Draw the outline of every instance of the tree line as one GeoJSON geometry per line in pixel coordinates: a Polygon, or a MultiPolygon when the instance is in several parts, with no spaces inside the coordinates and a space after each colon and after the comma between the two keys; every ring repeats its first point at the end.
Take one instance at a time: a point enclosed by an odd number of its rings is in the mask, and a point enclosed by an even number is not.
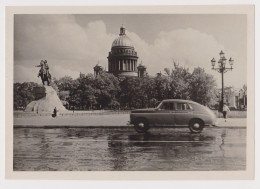
{"type": "MultiPolygon", "coordinates": [[[[155,77],[146,76],[141,78],[135,77],[117,78],[112,74],[102,71],[96,76],[89,74],[82,78],[73,79],[69,76],[65,76],[59,79],[54,78],[51,85],[57,92],[60,99],[67,102],[67,109],[83,110],[102,109],[123,109],[146,108],[155,107],[162,99],[187,99],[195,101],[204,105],[210,106],[216,104],[216,83],[212,75],[207,74],[204,69],[197,67],[191,73],[188,68],[187,69],[175,63],[173,69],[165,68],[163,74],[159,74],[155,77]]],[[[38,84],[32,82],[28,83],[14,83],[14,109],[21,107],[26,107],[27,104],[34,99],[32,90],[34,86],[38,86],[38,84]]]]}

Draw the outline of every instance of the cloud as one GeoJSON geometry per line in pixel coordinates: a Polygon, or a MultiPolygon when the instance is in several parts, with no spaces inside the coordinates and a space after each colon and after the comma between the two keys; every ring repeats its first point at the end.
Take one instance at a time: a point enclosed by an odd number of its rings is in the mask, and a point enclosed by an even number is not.
{"type": "MultiPolygon", "coordinates": [[[[15,82],[30,82],[32,81],[37,83],[41,83],[41,81],[40,77],[37,77],[40,68],[36,67],[28,68],[22,65],[15,65],[14,68],[14,73],[18,73],[15,76],[15,82]]],[[[52,76],[56,78],[60,78],[66,76],[72,76],[70,77],[75,78],[79,77],[79,72],[77,71],[73,71],[73,69],[66,69],[58,65],[54,65],[52,68],[52,70],[50,72],[52,76]]]]}
{"type": "Polygon", "coordinates": [[[57,78],[60,78],[66,76],[72,76],[70,77],[75,78],[79,77],[79,72],[77,71],[75,71],[71,69],[66,69],[60,66],[56,65],[53,67],[52,68],[52,72],[57,74],[53,76],[57,78]]]}
{"type": "MultiPolygon", "coordinates": [[[[73,16],[66,16],[62,15],[60,16],[36,15],[32,16],[24,15],[15,16],[15,30],[14,53],[14,64],[16,65],[23,66],[23,71],[29,70],[40,62],[41,59],[47,59],[50,66],[50,70],[54,76],[59,77],[63,71],[69,74],[70,73],[75,77],[75,73],[84,72],[93,72],[93,67],[99,61],[104,68],[107,63],[107,59],[108,51],[110,50],[112,41],[116,37],[115,35],[107,34],[105,24],[101,21],[90,22],[85,28],[77,24],[73,16]]],[[[15,71],[15,81],[21,81],[22,77],[16,68],[15,71]]],[[[28,75],[23,78],[28,79],[28,75]]]]}
{"type": "MultiPolygon", "coordinates": [[[[73,15],[20,15],[15,17],[14,55],[15,73],[14,81],[35,81],[38,70],[33,67],[38,64],[41,59],[47,59],[50,67],[50,71],[54,77],[58,78],[67,75],[77,78],[80,72],[87,73],[93,73],[93,68],[99,60],[100,66],[107,67],[107,59],[108,53],[111,49],[111,45],[113,41],[118,35],[108,33],[104,22],[100,20],[89,22],[86,26],[82,26],[77,23],[73,15]]],[[[236,81],[237,76],[227,75],[226,84],[238,83],[242,86],[246,79],[246,75],[239,74],[246,69],[245,63],[243,62],[244,58],[237,53],[227,49],[221,44],[211,35],[192,28],[178,29],[168,31],[162,31],[157,35],[152,43],[147,43],[136,33],[127,30],[127,34],[132,40],[139,57],[139,64],[142,60],[147,67],[149,75],[154,75],[166,68],[173,68],[172,59],[180,64],[191,69],[198,66],[203,67],[209,73],[214,75],[220,84],[220,74],[211,70],[210,61],[212,57],[218,58],[218,53],[221,49],[235,57],[237,68],[233,73],[241,77],[240,81],[236,81]]]]}
{"type": "Polygon", "coordinates": [[[180,29],[172,31],[159,33],[159,34],[152,45],[148,45],[143,43],[143,41],[139,41],[138,37],[131,34],[135,43],[139,56],[143,58],[145,63],[148,66],[152,65],[149,71],[152,74],[156,74],[160,69],[162,72],[165,67],[172,67],[172,59],[184,66],[191,67],[201,66],[210,68],[210,60],[209,58],[213,56],[215,52],[219,52],[219,49],[224,49],[224,47],[220,44],[211,36],[194,29],[189,28],[187,29],[180,29]]]}
{"type": "MultiPolygon", "coordinates": [[[[214,56],[217,61],[219,57],[218,53],[222,50],[229,53],[229,57],[230,56],[236,57],[235,64],[235,68],[231,74],[225,74],[225,86],[230,86],[234,85],[237,87],[242,87],[246,82],[246,65],[244,61],[245,57],[243,57],[239,54],[227,48],[223,45],[218,42],[213,36],[199,31],[191,28],[185,29],[178,29],[166,32],[160,32],[155,39],[153,44],[148,44],[140,38],[137,34],[129,32],[129,36],[133,41],[139,57],[147,67],[147,70],[151,76],[161,71],[163,73],[164,68],[173,68],[173,60],[183,66],[190,69],[191,72],[195,67],[200,67],[204,68],[206,72],[213,75],[217,81],[217,84],[220,88],[221,80],[221,75],[216,71],[211,69],[211,60],[214,56]]],[[[228,55],[226,58],[229,59],[228,55]]]]}
{"type": "Polygon", "coordinates": [[[15,82],[33,82],[31,81],[39,83],[40,81],[41,80],[37,78],[38,71],[39,69],[32,67],[33,68],[28,68],[24,66],[20,65],[14,65],[14,70],[15,76],[14,74],[15,82]]]}

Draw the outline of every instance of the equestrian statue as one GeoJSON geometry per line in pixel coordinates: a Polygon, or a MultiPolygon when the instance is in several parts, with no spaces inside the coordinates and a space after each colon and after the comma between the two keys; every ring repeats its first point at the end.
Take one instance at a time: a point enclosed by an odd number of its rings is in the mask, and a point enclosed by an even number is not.
{"type": "Polygon", "coordinates": [[[41,60],[40,65],[34,66],[37,67],[41,67],[40,71],[39,69],[38,77],[42,77],[41,78],[43,85],[45,85],[45,81],[47,81],[48,86],[50,86],[51,78],[51,74],[49,72],[49,67],[47,63],[47,60],[41,60]]]}

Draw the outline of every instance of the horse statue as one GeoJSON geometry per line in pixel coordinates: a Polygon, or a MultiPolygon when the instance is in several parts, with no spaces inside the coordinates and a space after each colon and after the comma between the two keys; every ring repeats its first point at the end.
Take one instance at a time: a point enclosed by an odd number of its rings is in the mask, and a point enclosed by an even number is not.
{"type": "Polygon", "coordinates": [[[43,85],[45,85],[45,81],[47,81],[47,85],[49,86],[51,82],[51,74],[49,72],[49,67],[47,63],[47,60],[43,61],[42,59],[39,66],[38,64],[36,67],[41,67],[40,71],[39,69],[38,77],[42,77],[41,78],[43,85]]]}

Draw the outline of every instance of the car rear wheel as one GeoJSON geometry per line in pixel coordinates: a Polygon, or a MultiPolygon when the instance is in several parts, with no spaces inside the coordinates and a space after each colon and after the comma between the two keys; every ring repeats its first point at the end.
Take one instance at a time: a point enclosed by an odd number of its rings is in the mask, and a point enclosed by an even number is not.
{"type": "Polygon", "coordinates": [[[204,124],[202,120],[198,119],[194,119],[190,121],[189,128],[192,133],[199,133],[203,130],[204,126],[204,124]]]}
{"type": "Polygon", "coordinates": [[[139,133],[143,133],[147,131],[149,129],[149,125],[147,120],[143,118],[139,118],[135,121],[134,126],[135,130],[139,133]]]}

